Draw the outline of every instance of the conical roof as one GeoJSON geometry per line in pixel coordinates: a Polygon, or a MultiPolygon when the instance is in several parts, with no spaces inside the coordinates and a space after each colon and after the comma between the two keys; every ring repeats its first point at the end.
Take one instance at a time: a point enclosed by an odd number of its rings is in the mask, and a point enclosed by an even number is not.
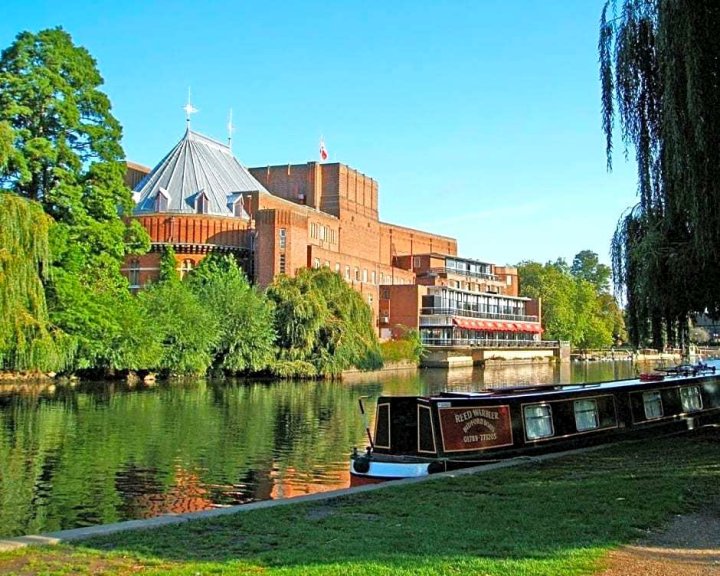
{"type": "Polygon", "coordinates": [[[247,215],[234,209],[235,205],[244,193],[255,191],[268,192],[234,156],[228,146],[187,129],[182,139],[136,187],[133,194],[137,200],[134,214],[142,214],[162,212],[185,213],[200,213],[227,216],[247,215]]]}

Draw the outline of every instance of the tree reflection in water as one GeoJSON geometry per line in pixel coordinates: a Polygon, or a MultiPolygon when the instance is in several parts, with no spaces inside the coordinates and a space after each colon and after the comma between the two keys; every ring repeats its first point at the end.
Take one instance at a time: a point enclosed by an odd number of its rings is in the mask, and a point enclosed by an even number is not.
{"type": "Polygon", "coordinates": [[[591,366],[534,363],[452,371],[439,370],[368,376],[344,382],[271,382],[238,381],[213,383],[202,380],[133,388],[117,383],[82,383],[76,386],[28,384],[0,387],[0,536],[45,532],[169,513],[181,513],[260,500],[283,498],[344,487],[349,484],[348,458],[353,446],[365,446],[364,423],[358,409],[358,399],[363,398],[370,413],[379,394],[431,394],[446,390],[477,390],[504,385],[598,380],[632,376],[632,364],[595,363],[591,366]]]}

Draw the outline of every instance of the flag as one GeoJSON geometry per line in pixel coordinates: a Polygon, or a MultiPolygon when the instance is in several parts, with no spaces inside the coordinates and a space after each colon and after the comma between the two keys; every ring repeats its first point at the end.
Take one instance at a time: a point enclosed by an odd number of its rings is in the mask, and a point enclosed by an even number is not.
{"type": "Polygon", "coordinates": [[[323,140],[322,139],[320,140],[319,151],[321,161],[325,161],[328,157],[328,153],[323,140]]]}

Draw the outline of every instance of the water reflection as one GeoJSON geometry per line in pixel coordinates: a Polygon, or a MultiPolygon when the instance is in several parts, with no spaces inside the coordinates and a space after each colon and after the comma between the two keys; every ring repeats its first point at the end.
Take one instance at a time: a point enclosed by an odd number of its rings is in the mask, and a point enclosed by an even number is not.
{"type": "Polygon", "coordinates": [[[593,381],[633,376],[635,368],[629,362],[618,363],[497,365],[483,370],[432,370],[367,377],[351,383],[311,382],[192,382],[130,387],[120,383],[81,383],[77,385],[29,385],[0,387],[0,535],[7,536],[50,531],[170,513],[180,513],[267,499],[283,498],[348,486],[347,458],[353,446],[365,446],[364,423],[357,406],[361,397],[371,410],[380,394],[406,395],[431,394],[446,390],[471,390],[520,384],[593,381]]]}

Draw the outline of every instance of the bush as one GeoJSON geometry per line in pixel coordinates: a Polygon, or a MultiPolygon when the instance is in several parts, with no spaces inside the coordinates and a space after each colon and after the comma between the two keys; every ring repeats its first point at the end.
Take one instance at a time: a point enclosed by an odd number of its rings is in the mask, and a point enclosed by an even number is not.
{"type": "Polygon", "coordinates": [[[422,356],[423,350],[423,346],[418,332],[414,330],[410,330],[400,339],[383,342],[380,346],[382,358],[384,362],[396,362],[405,360],[414,362],[418,362],[422,356]]]}

